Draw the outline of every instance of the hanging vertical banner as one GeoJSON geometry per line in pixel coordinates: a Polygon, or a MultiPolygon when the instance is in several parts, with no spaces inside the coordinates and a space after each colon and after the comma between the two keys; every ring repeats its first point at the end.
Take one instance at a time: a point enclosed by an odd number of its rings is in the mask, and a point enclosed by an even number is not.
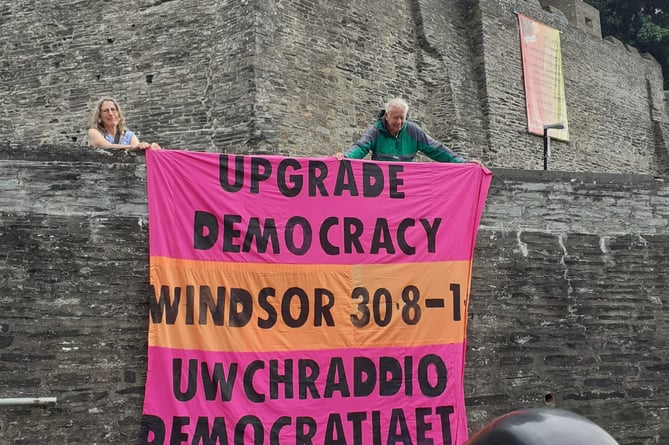
{"type": "Polygon", "coordinates": [[[528,132],[542,136],[545,125],[560,123],[564,125],[564,129],[551,129],[550,134],[552,138],[568,141],[569,137],[561,53],[560,36],[559,31],[522,15],[518,14],[520,30],[521,46],[528,126],[528,132]]]}
{"type": "Polygon", "coordinates": [[[468,438],[463,387],[468,302],[476,232],[492,176],[489,170],[474,164],[410,163],[376,163],[371,161],[231,155],[183,151],[146,151],[149,209],[150,265],[148,368],[139,443],[248,444],[461,444],[468,438]]]}

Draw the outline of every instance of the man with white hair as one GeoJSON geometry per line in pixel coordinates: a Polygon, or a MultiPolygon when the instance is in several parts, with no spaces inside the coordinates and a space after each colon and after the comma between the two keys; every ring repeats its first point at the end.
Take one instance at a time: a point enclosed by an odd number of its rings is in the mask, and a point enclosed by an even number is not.
{"type": "Polygon", "coordinates": [[[441,143],[433,139],[415,123],[406,121],[407,112],[409,108],[407,102],[398,97],[390,100],[379,114],[376,121],[356,143],[343,153],[337,153],[336,157],[340,160],[344,158],[363,159],[370,151],[372,160],[409,162],[414,160],[417,152],[421,152],[435,161],[461,163],[468,162],[441,143]]]}

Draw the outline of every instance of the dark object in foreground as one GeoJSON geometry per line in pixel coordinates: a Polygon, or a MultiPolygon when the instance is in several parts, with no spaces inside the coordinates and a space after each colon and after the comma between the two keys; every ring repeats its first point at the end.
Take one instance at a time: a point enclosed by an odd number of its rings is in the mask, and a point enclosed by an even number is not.
{"type": "Polygon", "coordinates": [[[589,420],[577,414],[565,410],[549,408],[539,408],[515,411],[496,418],[466,442],[465,445],[619,445],[604,429],[589,420]]]}

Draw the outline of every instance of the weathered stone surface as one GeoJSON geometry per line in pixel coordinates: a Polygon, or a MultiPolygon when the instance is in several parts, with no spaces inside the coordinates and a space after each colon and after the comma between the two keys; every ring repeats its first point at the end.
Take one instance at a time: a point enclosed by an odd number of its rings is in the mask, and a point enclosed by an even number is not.
{"type": "Polygon", "coordinates": [[[345,148],[361,134],[387,98],[402,94],[411,104],[410,118],[465,156],[478,157],[496,170],[479,233],[471,291],[466,390],[470,427],[474,431],[498,415],[520,407],[552,405],[577,411],[608,429],[621,444],[660,444],[669,442],[668,323],[669,188],[661,174],[669,172],[669,128],[660,67],[653,59],[612,39],[582,29],[550,5],[572,3],[531,0],[368,2],[304,0],[290,2],[238,1],[205,2],[141,0],[99,3],[68,0],[57,2],[3,2],[0,6],[0,305],[0,397],[57,396],[57,406],[0,408],[0,444],[133,444],[138,429],[146,370],[148,258],[145,170],[142,153],[84,149],[88,113],[99,96],[112,94],[122,101],[131,128],[168,148],[323,157],[345,148]],[[517,12],[560,30],[571,141],[553,141],[548,173],[542,171],[542,138],[527,134],[517,12]]]}
{"type": "MultiPolygon", "coordinates": [[[[579,412],[608,430],[621,444],[660,444],[669,441],[666,395],[669,390],[669,284],[666,273],[669,268],[668,183],[652,176],[530,171],[497,169],[479,231],[473,269],[465,389],[471,431],[476,431],[494,417],[518,408],[550,405],[579,412]]],[[[0,397],[58,397],[56,407],[0,407],[0,443],[35,444],[133,444],[139,427],[146,374],[148,255],[144,153],[89,149],[71,144],[60,146],[0,147],[0,319],[0,397]]]]}
{"type": "Polygon", "coordinates": [[[118,98],[126,111],[129,127],[138,131],[141,137],[171,148],[227,152],[260,152],[299,156],[327,156],[346,148],[362,134],[386,100],[395,95],[405,96],[412,106],[409,115],[431,134],[465,156],[479,158],[494,167],[542,169],[543,137],[528,134],[517,16],[519,12],[560,31],[570,142],[553,141],[549,165],[552,170],[655,174],[669,170],[669,127],[660,66],[655,60],[610,38],[605,39],[566,17],[581,16],[582,5],[560,0],[478,0],[344,1],[306,0],[282,2],[224,0],[216,2],[133,0],[88,3],[66,0],[58,2],[4,2],[0,8],[0,55],[0,142],[22,145],[84,143],[89,114],[98,97],[111,94],[118,98]]]}

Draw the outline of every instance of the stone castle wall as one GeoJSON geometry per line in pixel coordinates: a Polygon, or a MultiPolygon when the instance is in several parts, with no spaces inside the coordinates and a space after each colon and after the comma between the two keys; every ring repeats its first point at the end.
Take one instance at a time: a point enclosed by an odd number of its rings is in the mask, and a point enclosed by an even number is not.
{"type": "MultiPolygon", "coordinates": [[[[669,411],[666,407],[669,364],[669,283],[666,272],[669,265],[669,184],[651,176],[496,169],[481,223],[474,258],[469,316],[465,392],[470,430],[475,432],[494,418],[515,409],[552,405],[580,413],[605,428],[623,445],[666,443],[669,439],[669,411]]],[[[57,397],[55,407],[0,407],[0,444],[134,444],[140,421],[147,364],[148,300],[148,239],[144,156],[140,153],[96,150],[70,144],[58,146],[0,147],[0,329],[0,397],[57,397]]]]}
{"type": "Polygon", "coordinates": [[[88,115],[97,98],[110,93],[122,102],[131,128],[171,149],[325,157],[346,147],[362,133],[387,98],[402,94],[411,104],[410,118],[466,156],[483,159],[496,173],[478,237],[474,263],[465,390],[471,431],[511,409],[552,404],[581,413],[607,429],[622,444],[660,444],[669,441],[666,401],[669,348],[667,341],[668,192],[665,173],[669,170],[667,113],[658,62],[617,41],[578,27],[551,3],[579,10],[570,0],[452,0],[412,0],[400,3],[308,0],[266,2],[141,0],[100,3],[65,0],[58,2],[3,2],[0,11],[0,252],[0,397],[58,396],[56,407],[0,407],[0,443],[31,444],[134,443],[140,417],[146,366],[148,255],[144,161],[141,154],[83,148],[88,115]],[[519,12],[560,30],[571,142],[552,141],[551,172],[542,169],[542,138],[527,134],[517,18],[519,12]]]}
{"type": "MultiPolygon", "coordinates": [[[[466,156],[480,158],[493,167],[542,169],[543,138],[527,133],[517,13],[524,14],[561,31],[563,65],[571,141],[553,143],[550,170],[654,174],[667,172],[667,119],[660,67],[655,60],[610,38],[603,39],[543,0],[448,1],[414,0],[400,3],[308,0],[285,2],[185,2],[148,0],[82,4],[73,0],[58,2],[5,2],[1,7],[0,53],[5,62],[0,68],[0,141],[10,144],[85,143],[88,114],[99,97],[112,93],[126,109],[129,125],[144,138],[170,148],[228,152],[260,152],[305,156],[325,156],[348,147],[365,130],[388,97],[404,95],[413,107],[409,114],[433,135],[466,156]]],[[[556,0],[570,15],[579,13],[583,4],[556,0]]]]}

